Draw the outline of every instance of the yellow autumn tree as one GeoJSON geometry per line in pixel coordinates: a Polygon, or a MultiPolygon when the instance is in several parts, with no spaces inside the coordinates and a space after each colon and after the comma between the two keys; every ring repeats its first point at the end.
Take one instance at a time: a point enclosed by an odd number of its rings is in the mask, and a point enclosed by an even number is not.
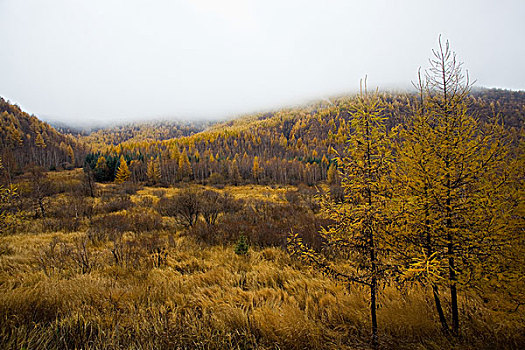
{"type": "Polygon", "coordinates": [[[193,171],[186,150],[184,150],[179,158],[178,171],[178,176],[180,180],[186,180],[190,179],[193,174],[193,171]]]}
{"type": "Polygon", "coordinates": [[[412,261],[407,271],[407,275],[427,281],[432,288],[437,311],[444,332],[448,334],[449,328],[441,304],[438,286],[442,285],[450,291],[451,332],[458,336],[460,329],[458,290],[474,285],[482,279],[488,277],[500,249],[510,237],[508,225],[512,220],[513,205],[506,192],[509,175],[508,140],[498,123],[481,124],[468,110],[467,99],[470,89],[470,83],[448,42],[443,44],[440,37],[439,47],[434,54],[424,78],[419,78],[420,103],[409,123],[401,133],[401,143],[397,151],[397,169],[396,176],[400,187],[397,193],[403,199],[398,203],[404,216],[402,233],[396,241],[405,243],[401,248],[402,254],[412,261]]]}
{"type": "Polygon", "coordinates": [[[256,156],[255,155],[253,162],[252,171],[252,175],[255,181],[258,182],[259,182],[259,178],[261,170],[259,164],[259,158],[256,156]]]}
{"type": "Polygon", "coordinates": [[[148,161],[147,168],[147,177],[149,181],[153,184],[155,184],[159,182],[161,178],[161,170],[160,161],[158,157],[154,159],[152,158],[148,161]]]}
{"type": "Polygon", "coordinates": [[[312,250],[303,244],[301,237],[297,234],[289,235],[288,248],[290,252],[334,277],[347,282],[355,282],[369,287],[370,297],[371,339],[373,348],[378,347],[377,302],[381,277],[386,273],[385,243],[391,224],[388,214],[392,188],[389,180],[393,162],[390,144],[391,140],[386,131],[383,102],[378,94],[368,95],[365,90],[356,100],[343,108],[352,114],[352,132],[348,135],[347,146],[344,154],[336,157],[341,179],[341,185],[344,190],[344,202],[336,203],[326,198],[323,203],[324,214],[336,223],[321,232],[326,242],[325,249],[326,254],[312,250]]]}
{"type": "Polygon", "coordinates": [[[119,163],[119,168],[118,166],[117,172],[115,176],[115,182],[118,183],[122,183],[128,181],[130,177],[131,173],[129,169],[126,161],[122,155],[121,155],[119,163]]]}
{"type": "Polygon", "coordinates": [[[333,162],[329,167],[327,173],[327,183],[331,185],[334,184],[336,184],[338,181],[337,167],[336,166],[333,162]]]}
{"type": "MultiPolygon", "coordinates": [[[[13,221],[16,215],[6,209],[6,205],[10,204],[10,202],[14,199],[17,194],[17,190],[15,186],[5,186],[0,184],[0,234],[4,233],[4,232],[9,226],[13,221]]],[[[4,169],[3,168],[2,160],[0,157],[0,170],[4,169]]]]}
{"type": "Polygon", "coordinates": [[[47,146],[43,137],[41,133],[37,133],[37,135],[35,139],[35,145],[38,147],[43,149],[47,147],[47,146]]]}

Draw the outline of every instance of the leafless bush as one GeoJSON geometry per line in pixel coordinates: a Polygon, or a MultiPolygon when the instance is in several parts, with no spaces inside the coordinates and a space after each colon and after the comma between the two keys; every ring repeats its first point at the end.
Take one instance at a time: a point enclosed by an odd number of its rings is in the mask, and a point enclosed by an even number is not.
{"type": "Polygon", "coordinates": [[[113,240],[113,247],[111,251],[114,263],[117,265],[129,268],[139,268],[143,263],[147,263],[151,267],[159,268],[166,264],[168,255],[167,242],[161,239],[157,235],[143,235],[131,238],[126,238],[122,235],[116,235],[113,240]]]}
{"type": "Polygon", "coordinates": [[[226,213],[230,213],[238,211],[242,208],[243,205],[241,200],[235,200],[231,194],[226,193],[222,194],[216,191],[210,190],[206,190],[199,193],[200,211],[205,221],[209,225],[214,225],[216,222],[220,214],[226,213]]]}
{"type": "Polygon", "coordinates": [[[127,209],[132,206],[132,202],[130,196],[126,194],[122,195],[111,196],[106,194],[101,198],[101,202],[96,207],[96,213],[102,214],[115,212],[127,209]]]}
{"type": "Polygon", "coordinates": [[[161,198],[157,206],[158,210],[162,215],[175,217],[184,227],[192,227],[197,221],[200,211],[199,194],[196,190],[190,189],[183,189],[178,195],[171,197],[167,197],[161,198]]]}
{"type": "Polygon", "coordinates": [[[310,210],[290,205],[258,200],[252,200],[240,210],[227,212],[219,216],[215,224],[198,223],[189,229],[187,233],[208,244],[234,244],[242,235],[246,236],[252,245],[261,247],[270,246],[276,246],[285,247],[287,234],[292,230],[301,235],[306,243],[314,247],[320,247],[322,239],[318,233],[321,223],[310,210]]]}
{"type": "Polygon", "coordinates": [[[71,264],[72,249],[71,245],[68,244],[55,236],[46,248],[42,249],[37,257],[37,263],[39,267],[43,270],[45,274],[49,276],[53,272],[57,270],[64,270],[71,264]]]}
{"type": "Polygon", "coordinates": [[[101,215],[96,217],[91,220],[90,228],[87,232],[87,236],[93,244],[97,244],[101,242],[105,242],[107,239],[111,239],[114,235],[123,233],[131,230],[132,224],[128,216],[124,213],[111,213],[109,214],[101,215]]]}
{"type": "Polygon", "coordinates": [[[300,185],[297,190],[290,190],[286,191],[285,196],[286,200],[292,205],[296,207],[306,208],[316,213],[320,210],[320,205],[317,196],[320,192],[315,188],[304,185],[300,185]]]}
{"type": "Polygon", "coordinates": [[[76,239],[73,244],[62,241],[59,237],[54,237],[46,248],[41,250],[40,254],[37,257],[37,265],[43,270],[46,275],[50,276],[53,272],[60,271],[68,271],[66,270],[76,271],[83,274],[91,271],[95,265],[96,259],[93,253],[89,248],[89,240],[85,235],[76,239]]]}
{"type": "Polygon", "coordinates": [[[141,260],[145,255],[143,250],[138,243],[134,240],[125,240],[122,235],[115,235],[112,239],[113,243],[113,247],[110,249],[111,251],[114,263],[117,265],[128,268],[135,268],[139,267],[141,260]]]}
{"type": "Polygon", "coordinates": [[[151,208],[145,207],[134,207],[127,211],[126,215],[128,219],[130,229],[135,232],[143,232],[155,230],[158,230],[162,228],[162,218],[159,213],[155,210],[151,208]]]}
{"type": "Polygon", "coordinates": [[[78,231],[85,222],[87,218],[91,218],[94,210],[93,199],[79,196],[71,196],[69,197],[62,197],[54,201],[52,205],[49,206],[48,212],[48,216],[45,220],[45,229],[49,231],[78,231]]]}
{"type": "Polygon", "coordinates": [[[72,258],[75,263],[82,274],[91,272],[91,271],[95,264],[94,257],[90,250],[88,248],[88,239],[85,235],[75,240],[75,248],[72,253],[72,258]]]}

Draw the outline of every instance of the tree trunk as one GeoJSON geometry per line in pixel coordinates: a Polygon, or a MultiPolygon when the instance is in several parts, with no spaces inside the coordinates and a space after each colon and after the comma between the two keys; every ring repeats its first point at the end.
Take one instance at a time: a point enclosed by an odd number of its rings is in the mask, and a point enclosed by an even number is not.
{"type": "MultiPolygon", "coordinates": [[[[449,328],[444,314],[439,295],[439,291],[438,286],[434,283],[432,283],[432,287],[435,304],[439,319],[441,324],[442,330],[445,335],[448,335],[449,332],[449,328]]],[[[432,239],[431,232],[429,228],[430,227],[429,212],[428,204],[425,204],[425,224],[426,240],[426,244],[427,256],[429,257],[433,254],[432,243],[432,239]]],[[[427,187],[425,187],[425,197],[428,201],[428,194],[427,187]]]]}
{"type": "MultiPolygon", "coordinates": [[[[370,255],[372,262],[372,276],[370,288],[371,302],[370,309],[371,313],[372,333],[372,345],[373,349],[378,349],[378,331],[376,310],[377,308],[377,303],[376,299],[377,293],[377,283],[376,272],[375,251],[373,247],[372,247],[370,255]]],[[[371,234],[371,239],[373,239],[373,234],[371,234]]]]}
{"type": "Polygon", "coordinates": [[[439,318],[441,324],[442,330],[445,335],[449,335],[449,330],[448,326],[442,307],[439,295],[439,291],[437,285],[433,284],[432,283],[433,294],[435,302],[436,308],[439,318]]]}
{"type": "Polygon", "coordinates": [[[455,255],[454,248],[453,236],[451,231],[452,227],[452,221],[451,217],[452,213],[451,206],[450,183],[450,179],[447,173],[447,186],[449,193],[447,194],[446,207],[447,216],[446,219],[446,226],[448,230],[447,239],[448,243],[447,248],[449,271],[449,279],[450,287],[452,319],[452,330],[453,334],[457,336],[459,333],[459,316],[457,294],[457,289],[456,282],[457,280],[455,268],[454,253],[455,255]]]}
{"type": "Polygon", "coordinates": [[[452,320],[452,330],[454,335],[459,335],[459,316],[457,295],[456,276],[453,246],[452,237],[449,233],[448,253],[449,257],[448,259],[449,265],[449,270],[450,292],[451,298],[452,320]]]}

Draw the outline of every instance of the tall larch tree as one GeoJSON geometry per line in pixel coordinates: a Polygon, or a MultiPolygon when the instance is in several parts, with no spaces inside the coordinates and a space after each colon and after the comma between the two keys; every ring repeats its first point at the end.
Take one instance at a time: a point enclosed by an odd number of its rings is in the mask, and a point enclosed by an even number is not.
{"type": "Polygon", "coordinates": [[[178,175],[179,179],[182,180],[188,180],[192,177],[193,171],[186,150],[184,150],[179,158],[178,175]]]}
{"type": "MultiPolygon", "coordinates": [[[[5,186],[0,183],[0,236],[6,230],[15,217],[15,215],[8,210],[5,206],[11,203],[11,201],[15,198],[17,194],[17,190],[15,186],[5,186]]],[[[0,156],[0,171],[3,170],[2,158],[0,156]]]]}
{"type": "Polygon", "coordinates": [[[259,159],[256,155],[253,160],[252,173],[252,175],[255,181],[256,182],[258,183],[259,181],[261,170],[259,163],[259,159]]]}
{"type": "Polygon", "coordinates": [[[385,244],[392,221],[388,216],[392,188],[389,179],[393,162],[390,145],[391,141],[385,126],[386,119],[383,115],[383,102],[380,96],[367,94],[366,90],[353,102],[343,107],[343,112],[349,112],[352,116],[352,131],[348,136],[347,144],[344,154],[335,158],[338,165],[341,179],[341,185],[344,191],[344,201],[338,204],[327,198],[323,204],[324,213],[336,223],[321,232],[326,242],[325,250],[326,254],[322,255],[305,246],[298,235],[291,235],[288,242],[290,250],[312,264],[319,267],[325,272],[348,282],[355,282],[368,286],[370,294],[370,310],[372,341],[373,348],[378,348],[378,337],[377,306],[380,280],[387,272],[387,266],[385,262],[385,244]],[[341,271],[326,258],[328,257],[347,267],[347,271],[341,271]]]}
{"type": "Polygon", "coordinates": [[[414,273],[421,272],[432,287],[437,310],[442,327],[445,332],[449,330],[440,301],[438,285],[445,281],[450,293],[451,327],[453,335],[458,335],[460,328],[458,297],[458,288],[467,286],[483,276],[485,263],[504,238],[506,230],[504,219],[514,209],[503,201],[502,193],[509,174],[505,165],[508,153],[508,143],[501,127],[494,123],[482,124],[468,111],[467,100],[470,89],[470,83],[448,42],[443,44],[440,37],[438,49],[433,51],[434,56],[430,61],[430,67],[418,84],[421,98],[419,107],[402,134],[398,158],[398,179],[402,187],[398,193],[405,197],[403,203],[407,229],[402,231],[411,233],[404,237],[409,245],[414,245],[412,250],[404,246],[403,251],[414,262],[408,272],[414,273]]]}
{"type": "Polygon", "coordinates": [[[122,183],[128,181],[130,177],[131,173],[128,166],[126,161],[123,155],[121,155],[118,168],[115,177],[115,182],[118,183],[122,183]]]}
{"type": "Polygon", "coordinates": [[[147,168],[147,175],[148,181],[152,183],[153,184],[157,184],[161,179],[161,170],[160,161],[158,157],[156,158],[152,158],[148,161],[147,168]]]}

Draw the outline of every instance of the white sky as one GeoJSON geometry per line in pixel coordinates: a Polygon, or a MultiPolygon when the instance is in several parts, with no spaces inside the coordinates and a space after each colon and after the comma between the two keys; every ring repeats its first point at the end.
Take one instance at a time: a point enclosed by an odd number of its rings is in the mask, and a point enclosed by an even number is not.
{"type": "Polygon", "coordinates": [[[221,117],[298,103],[355,90],[361,77],[368,73],[369,86],[409,88],[419,66],[425,67],[440,34],[449,39],[453,48],[479,86],[525,89],[525,0],[457,0],[453,1],[399,0],[318,0],[0,0],[0,95],[42,118],[81,124],[92,122],[156,118],[206,118],[221,117]]]}

